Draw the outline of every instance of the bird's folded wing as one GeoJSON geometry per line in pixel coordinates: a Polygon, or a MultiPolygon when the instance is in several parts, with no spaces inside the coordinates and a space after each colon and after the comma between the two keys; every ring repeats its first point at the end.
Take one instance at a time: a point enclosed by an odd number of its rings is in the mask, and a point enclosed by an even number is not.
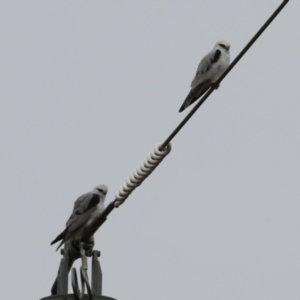
{"type": "Polygon", "coordinates": [[[217,49],[209,52],[201,61],[198,66],[196,74],[193,80],[192,79],[191,88],[193,89],[198,85],[208,79],[209,79],[209,74],[207,73],[211,68],[214,63],[218,62],[221,56],[221,51],[217,49]]]}
{"type": "Polygon", "coordinates": [[[84,195],[83,195],[76,200],[74,204],[74,208],[72,213],[69,219],[66,224],[66,228],[67,227],[69,232],[74,231],[81,227],[84,223],[85,224],[90,217],[93,212],[95,211],[100,199],[98,195],[92,193],[88,193],[84,195]]]}
{"type": "Polygon", "coordinates": [[[75,231],[85,224],[90,218],[92,214],[96,209],[96,207],[94,207],[90,209],[89,210],[82,214],[77,214],[72,218],[68,224],[68,232],[72,232],[75,231]]]}

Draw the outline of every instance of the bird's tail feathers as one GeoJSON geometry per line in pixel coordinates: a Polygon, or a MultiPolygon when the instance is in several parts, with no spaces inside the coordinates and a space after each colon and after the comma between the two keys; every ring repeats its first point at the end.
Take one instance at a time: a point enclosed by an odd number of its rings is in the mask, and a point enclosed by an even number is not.
{"type": "Polygon", "coordinates": [[[58,250],[64,243],[65,242],[64,239],[63,239],[58,246],[56,250],[57,252],[58,250]]]}
{"type": "Polygon", "coordinates": [[[197,99],[194,94],[194,92],[192,89],[187,96],[185,100],[179,110],[179,112],[182,112],[184,110],[193,103],[197,100],[197,99]]]}
{"type": "MultiPolygon", "coordinates": [[[[61,240],[65,240],[64,239],[67,233],[67,228],[57,236],[51,243],[51,245],[52,245],[61,240]]],[[[61,246],[60,244],[59,248],[61,246]]],[[[63,241],[62,242],[63,244],[63,241]]]]}
{"type": "Polygon", "coordinates": [[[190,91],[182,105],[179,110],[179,112],[181,112],[186,109],[186,108],[192,104],[197,100],[204,94],[205,94],[208,89],[210,88],[211,84],[211,82],[210,81],[206,81],[200,84],[190,91]]]}

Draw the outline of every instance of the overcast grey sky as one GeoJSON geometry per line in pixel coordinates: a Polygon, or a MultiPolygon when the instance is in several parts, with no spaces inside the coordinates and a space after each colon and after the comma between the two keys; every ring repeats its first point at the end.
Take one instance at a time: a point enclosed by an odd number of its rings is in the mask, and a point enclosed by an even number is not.
{"type": "MultiPolygon", "coordinates": [[[[61,256],[50,243],[64,227],[77,197],[103,182],[109,187],[106,204],[113,200],[115,191],[155,144],[165,139],[191,108],[179,114],[178,110],[186,96],[200,59],[221,39],[230,40],[232,60],[279,4],[280,0],[227,0],[175,1],[2,1],[0,13],[1,43],[1,111],[1,216],[2,298],[33,300],[49,295],[61,256]]],[[[143,184],[130,196],[125,204],[111,214],[105,224],[96,234],[96,246],[102,253],[101,260],[104,276],[103,294],[122,300],[182,299],[229,300],[299,299],[300,261],[299,221],[300,199],[300,146],[299,55],[300,1],[291,1],[284,10],[174,140],[172,152],[143,184]]]]}

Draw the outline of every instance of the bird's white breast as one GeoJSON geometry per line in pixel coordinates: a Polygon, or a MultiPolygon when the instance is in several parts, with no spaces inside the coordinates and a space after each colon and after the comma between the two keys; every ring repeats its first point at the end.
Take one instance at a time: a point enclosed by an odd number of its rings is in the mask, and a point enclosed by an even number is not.
{"type": "Polygon", "coordinates": [[[229,57],[228,53],[224,52],[222,52],[222,54],[219,60],[219,61],[212,65],[212,67],[207,77],[210,77],[206,79],[213,79],[215,80],[219,78],[229,65],[229,57]]]}
{"type": "Polygon", "coordinates": [[[218,79],[222,73],[226,70],[230,63],[230,56],[228,52],[222,51],[222,54],[218,63],[216,64],[217,70],[216,75],[218,79]]]}

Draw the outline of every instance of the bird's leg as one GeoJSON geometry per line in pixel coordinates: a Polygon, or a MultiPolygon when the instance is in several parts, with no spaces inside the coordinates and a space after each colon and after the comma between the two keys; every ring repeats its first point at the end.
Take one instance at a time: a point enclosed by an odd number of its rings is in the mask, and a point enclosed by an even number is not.
{"type": "Polygon", "coordinates": [[[218,89],[220,85],[218,82],[217,84],[217,80],[213,79],[212,78],[211,83],[212,87],[214,87],[214,89],[218,89]]]}
{"type": "Polygon", "coordinates": [[[80,251],[82,262],[82,267],[86,270],[88,270],[87,258],[85,252],[84,245],[81,241],[80,243],[80,251]]]}

